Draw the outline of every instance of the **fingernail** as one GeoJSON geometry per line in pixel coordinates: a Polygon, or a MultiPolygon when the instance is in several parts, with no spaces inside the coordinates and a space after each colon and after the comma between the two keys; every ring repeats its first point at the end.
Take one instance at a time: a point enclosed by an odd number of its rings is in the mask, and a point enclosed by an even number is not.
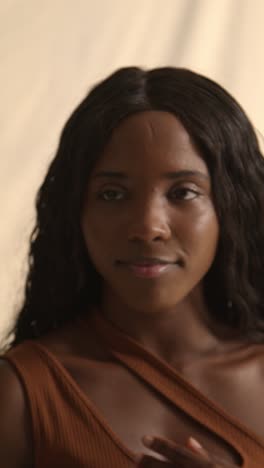
{"type": "Polygon", "coordinates": [[[143,443],[147,446],[151,446],[154,440],[154,438],[150,436],[144,436],[142,440],[143,440],[143,443]]]}
{"type": "Polygon", "coordinates": [[[188,439],[189,445],[190,445],[195,449],[199,450],[202,449],[202,445],[195,439],[191,437],[188,439]]]}

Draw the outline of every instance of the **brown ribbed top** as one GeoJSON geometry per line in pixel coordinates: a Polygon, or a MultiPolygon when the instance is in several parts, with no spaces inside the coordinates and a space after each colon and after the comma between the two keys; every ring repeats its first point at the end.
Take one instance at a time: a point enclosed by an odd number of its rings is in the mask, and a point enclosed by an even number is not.
{"type": "MultiPolygon", "coordinates": [[[[32,340],[23,343],[7,353],[4,357],[14,366],[23,383],[29,404],[32,422],[34,442],[35,468],[42,468],[62,466],[66,468],[131,468],[135,466],[135,455],[124,445],[107,424],[95,407],[55,356],[42,345],[32,340]]],[[[224,440],[241,455],[243,468],[264,468],[264,442],[248,429],[207,398],[189,383],[169,365],[149,352],[136,342],[97,314],[93,320],[94,331],[116,359],[150,385],[177,407],[224,440]]]]}

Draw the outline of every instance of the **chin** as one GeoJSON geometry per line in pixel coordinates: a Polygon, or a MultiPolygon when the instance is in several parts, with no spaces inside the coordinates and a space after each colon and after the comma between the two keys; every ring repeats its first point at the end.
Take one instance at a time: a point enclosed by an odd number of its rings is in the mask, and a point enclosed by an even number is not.
{"type": "Polygon", "coordinates": [[[108,283],[108,286],[105,290],[105,297],[108,302],[113,300],[115,305],[119,304],[132,310],[136,311],[140,311],[145,314],[157,314],[165,311],[175,309],[178,303],[179,305],[189,293],[192,288],[192,284],[186,284],[186,282],[177,282],[150,280],[152,281],[142,281],[141,284],[136,284],[131,281],[116,282],[108,283]]]}

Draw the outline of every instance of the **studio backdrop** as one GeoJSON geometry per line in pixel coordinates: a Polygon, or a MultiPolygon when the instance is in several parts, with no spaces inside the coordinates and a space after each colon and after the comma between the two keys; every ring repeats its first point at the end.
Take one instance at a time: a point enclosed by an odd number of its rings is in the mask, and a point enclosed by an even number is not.
{"type": "Polygon", "coordinates": [[[220,83],[238,99],[260,133],[264,131],[264,0],[44,0],[2,0],[0,4],[0,78],[1,82],[0,131],[0,340],[4,336],[5,330],[12,320],[23,297],[23,287],[27,264],[28,238],[34,222],[34,197],[49,162],[55,153],[60,131],[67,117],[91,86],[119,67],[136,65],[148,68],[168,65],[186,67],[206,75],[220,83]]]}

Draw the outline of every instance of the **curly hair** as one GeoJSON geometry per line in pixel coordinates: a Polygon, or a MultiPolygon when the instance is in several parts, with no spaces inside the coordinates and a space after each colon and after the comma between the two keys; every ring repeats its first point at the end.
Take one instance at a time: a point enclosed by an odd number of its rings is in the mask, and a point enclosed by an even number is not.
{"type": "Polygon", "coordinates": [[[24,301],[9,334],[12,338],[9,347],[13,347],[27,339],[34,339],[88,311],[90,306],[100,300],[100,277],[89,259],[82,233],[80,221],[85,189],[90,172],[106,144],[112,132],[124,118],[134,113],[150,110],[161,110],[170,112],[178,118],[189,133],[206,163],[211,175],[214,203],[220,226],[220,236],[217,252],[212,266],[204,278],[204,294],[214,321],[236,330],[244,337],[255,342],[264,342],[264,289],[262,284],[264,269],[264,224],[262,220],[264,212],[264,160],[252,125],[240,106],[229,93],[212,80],[186,69],[169,67],[158,68],[147,71],[137,67],[128,67],[118,70],[94,87],[74,111],[62,130],[57,152],[49,167],[36,199],[36,223],[30,238],[29,264],[25,287],[24,301]]]}

